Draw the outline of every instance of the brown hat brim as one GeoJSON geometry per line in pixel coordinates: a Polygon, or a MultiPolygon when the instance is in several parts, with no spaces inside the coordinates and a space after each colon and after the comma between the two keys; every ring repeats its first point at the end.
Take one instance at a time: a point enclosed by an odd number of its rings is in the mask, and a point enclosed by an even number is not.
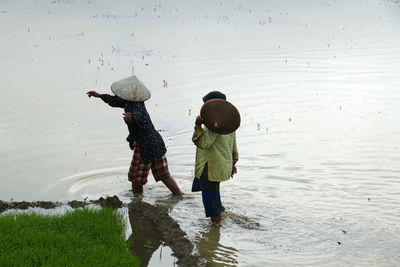
{"type": "Polygon", "coordinates": [[[229,134],[235,131],[239,128],[241,119],[240,114],[236,107],[228,101],[221,99],[212,99],[203,104],[201,109],[200,114],[203,119],[204,125],[209,129],[217,133],[222,134],[229,134]]]}

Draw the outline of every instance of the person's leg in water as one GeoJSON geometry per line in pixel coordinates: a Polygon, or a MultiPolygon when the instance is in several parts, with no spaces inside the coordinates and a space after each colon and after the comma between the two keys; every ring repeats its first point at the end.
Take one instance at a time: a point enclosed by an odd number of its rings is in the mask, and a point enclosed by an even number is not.
{"type": "MultiPolygon", "coordinates": [[[[162,181],[171,192],[175,195],[182,195],[182,193],[179,188],[174,179],[170,176],[169,177],[162,180],[162,181]]],[[[132,190],[134,194],[142,194],[143,192],[143,185],[132,183],[132,190]]]]}
{"type": "Polygon", "coordinates": [[[133,146],[134,153],[133,156],[129,170],[128,175],[128,180],[131,181],[132,185],[132,190],[134,194],[142,194],[143,192],[143,185],[147,183],[147,179],[149,172],[151,163],[144,163],[138,146],[133,146]]]}
{"type": "MultiPolygon", "coordinates": [[[[192,190],[190,191],[195,192],[202,191],[201,183],[202,185],[202,182],[204,187],[204,181],[200,181],[200,179],[196,177],[195,177],[193,181],[192,188],[192,190]]],[[[221,220],[221,215],[217,215],[219,216],[211,216],[211,221],[215,223],[219,223],[221,220]]],[[[202,195],[203,201],[203,203],[206,210],[208,209],[206,205],[209,205],[204,201],[204,197],[202,195]]],[[[226,210],[225,209],[224,206],[223,207],[221,203],[221,212],[226,210]]],[[[216,184],[215,183],[214,189],[218,189],[218,185],[216,184]]]]}
{"type": "Polygon", "coordinates": [[[212,217],[211,216],[211,221],[214,223],[220,223],[222,219],[221,215],[218,216],[212,217]]]}
{"type": "Polygon", "coordinates": [[[132,159],[128,174],[128,180],[132,182],[132,190],[134,194],[143,194],[143,185],[147,183],[147,179],[150,168],[156,181],[162,181],[171,192],[175,195],[183,195],[177,184],[175,180],[171,177],[169,172],[167,160],[165,156],[160,157],[162,158],[157,159],[150,163],[145,163],[142,158],[139,147],[135,145],[131,147],[134,151],[133,159],[132,159]]]}
{"type": "Polygon", "coordinates": [[[144,185],[136,184],[132,182],[132,188],[133,194],[142,194],[143,192],[143,186],[144,185]]]}
{"type": "Polygon", "coordinates": [[[175,180],[170,176],[169,177],[162,180],[162,181],[171,192],[175,195],[182,195],[182,193],[175,180]]]}
{"type": "Polygon", "coordinates": [[[221,214],[223,210],[222,211],[222,206],[221,202],[220,193],[219,191],[214,191],[202,190],[202,198],[203,204],[205,209],[206,217],[210,217],[211,221],[214,223],[218,223],[222,220],[221,214]]]}
{"type": "Polygon", "coordinates": [[[210,217],[211,221],[214,223],[218,223],[222,220],[221,214],[224,209],[221,202],[220,191],[220,182],[210,181],[208,179],[208,164],[206,164],[203,170],[203,172],[200,178],[200,187],[202,191],[202,198],[203,204],[205,209],[206,217],[210,217]]]}
{"type": "Polygon", "coordinates": [[[167,188],[175,195],[182,195],[182,193],[179,187],[176,182],[171,176],[168,168],[168,164],[167,160],[165,156],[161,156],[163,157],[159,158],[152,162],[151,167],[152,172],[156,182],[161,181],[162,181],[167,188]]]}

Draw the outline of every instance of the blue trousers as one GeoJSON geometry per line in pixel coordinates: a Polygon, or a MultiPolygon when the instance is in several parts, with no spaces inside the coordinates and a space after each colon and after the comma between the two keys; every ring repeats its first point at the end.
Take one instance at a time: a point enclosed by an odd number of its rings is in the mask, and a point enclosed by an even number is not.
{"type": "Polygon", "coordinates": [[[203,204],[205,209],[206,217],[215,217],[220,215],[222,211],[222,206],[219,187],[220,182],[213,182],[208,180],[208,169],[207,163],[200,178],[195,177],[192,186],[192,192],[202,191],[202,198],[203,204]]]}

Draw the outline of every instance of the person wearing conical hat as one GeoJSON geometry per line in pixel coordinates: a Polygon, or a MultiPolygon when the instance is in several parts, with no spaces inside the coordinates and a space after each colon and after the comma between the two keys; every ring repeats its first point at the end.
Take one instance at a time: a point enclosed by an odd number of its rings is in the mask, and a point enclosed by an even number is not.
{"type": "MultiPolygon", "coordinates": [[[[236,142],[236,135],[235,131],[228,134],[220,134],[206,127],[202,128],[203,118],[199,115],[196,119],[192,140],[196,146],[195,175],[192,187],[192,192],[202,191],[202,199],[205,210],[206,217],[211,217],[211,222],[218,223],[221,221],[221,213],[226,209],[222,206],[220,194],[220,182],[228,180],[237,172],[236,165],[235,165],[239,158],[236,142]]],[[[218,91],[212,91],[202,98],[204,103],[212,99],[221,99],[226,100],[226,96],[222,93],[218,91]]]]}
{"type": "Polygon", "coordinates": [[[166,148],[164,141],[158,131],[156,130],[146,109],[144,101],[148,100],[151,96],[150,92],[142,82],[136,76],[132,76],[116,82],[112,84],[111,89],[115,95],[104,94],[100,94],[95,91],[90,91],[86,93],[90,97],[101,98],[104,102],[113,107],[123,108],[125,112],[123,118],[129,130],[129,134],[126,139],[129,143],[130,148],[134,151],[128,174],[128,180],[132,182],[132,189],[134,194],[141,194],[143,191],[143,185],[147,184],[147,179],[150,169],[156,181],[162,181],[173,194],[178,195],[183,195],[175,181],[169,173],[167,160],[165,156],[166,148]]]}

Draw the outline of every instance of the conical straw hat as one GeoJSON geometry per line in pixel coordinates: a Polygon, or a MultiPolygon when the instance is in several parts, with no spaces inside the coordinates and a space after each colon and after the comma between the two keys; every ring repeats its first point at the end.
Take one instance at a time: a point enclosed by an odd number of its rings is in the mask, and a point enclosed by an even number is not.
{"type": "Polygon", "coordinates": [[[240,124],[240,114],[236,107],[228,101],[221,99],[212,99],[204,103],[201,109],[200,114],[206,127],[214,132],[221,134],[229,134],[235,131],[239,128],[240,124]]]}
{"type": "Polygon", "coordinates": [[[111,86],[111,90],[114,94],[123,99],[128,101],[139,102],[148,100],[151,96],[150,92],[144,84],[134,75],[127,78],[114,82],[111,86]]]}

